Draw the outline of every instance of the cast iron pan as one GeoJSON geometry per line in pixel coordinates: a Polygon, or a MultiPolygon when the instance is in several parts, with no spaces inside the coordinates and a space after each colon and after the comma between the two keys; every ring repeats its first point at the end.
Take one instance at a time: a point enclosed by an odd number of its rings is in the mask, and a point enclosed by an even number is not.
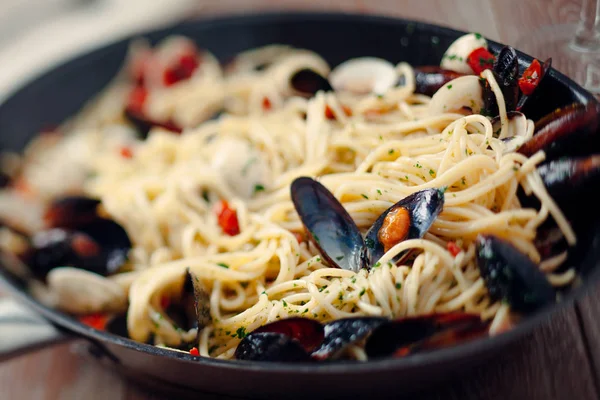
{"type": "MultiPolygon", "coordinates": [[[[386,393],[396,397],[454,375],[491,357],[501,357],[500,351],[580,295],[599,275],[598,261],[600,257],[600,225],[595,218],[594,228],[580,237],[579,248],[572,259],[583,276],[585,285],[565,294],[562,302],[536,314],[508,333],[459,346],[407,358],[360,363],[345,362],[314,364],[255,363],[204,359],[143,344],[87,327],[68,316],[39,304],[24,291],[22,283],[0,268],[0,274],[7,287],[25,307],[17,309],[0,308],[0,355],[8,356],[61,338],[83,338],[90,343],[94,354],[106,361],[110,367],[153,388],[168,391],[180,398],[187,394],[198,396],[202,391],[243,397],[280,398],[290,396],[344,397],[376,394],[380,399],[386,393]]],[[[186,35],[224,61],[243,50],[273,43],[283,43],[316,51],[334,65],[352,57],[369,56],[381,57],[393,62],[406,61],[414,65],[438,64],[445,50],[462,32],[418,22],[380,17],[342,14],[294,14],[239,16],[188,22],[143,35],[154,43],[171,34],[186,35]]],[[[44,127],[55,125],[77,112],[84,102],[102,89],[117,72],[124,60],[129,38],[69,61],[22,87],[0,107],[0,148],[18,150],[44,127]]],[[[534,120],[560,106],[576,101],[585,103],[596,101],[592,96],[560,73],[552,70],[538,94],[538,100],[530,102],[526,114],[534,120]]],[[[521,54],[521,70],[532,60],[521,54]]],[[[501,45],[491,42],[491,46],[496,52],[501,45]]]]}

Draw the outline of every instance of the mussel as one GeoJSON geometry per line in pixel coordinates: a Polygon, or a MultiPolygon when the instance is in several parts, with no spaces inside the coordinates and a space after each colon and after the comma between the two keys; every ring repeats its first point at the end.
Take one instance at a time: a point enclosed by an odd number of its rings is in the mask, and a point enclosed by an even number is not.
{"type": "Polygon", "coordinates": [[[588,154],[597,150],[600,143],[598,132],[600,125],[600,105],[594,101],[584,104],[576,103],[557,109],[535,123],[534,137],[521,146],[517,151],[529,157],[542,149],[545,153],[548,160],[567,155],[577,155],[588,154]]]}
{"type": "Polygon", "coordinates": [[[540,166],[537,169],[551,197],[560,204],[576,197],[581,197],[582,193],[596,191],[597,187],[597,183],[600,179],[600,154],[595,154],[590,156],[578,158],[565,158],[551,161],[540,166]]]}
{"type": "Polygon", "coordinates": [[[299,177],[291,184],[291,197],[297,212],[307,232],[307,236],[319,250],[326,261],[332,266],[357,272],[361,268],[366,265],[366,260],[361,259],[361,251],[364,245],[364,241],[360,232],[354,221],[342,205],[327,188],[317,181],[307,177],[299,177]]]}
{"type": "MultiPolygon", "coordinates": [[[[498,54],[494,63],[492,71],[497,83],[501,90],[503,95],[507,111],[515,111],[519,96],[518,79],[518,58],[515,50],[509,46],[505,46],[498,54]]],[[[484,113],[492,117],[498,115],[498,103],[489,83],[486,79],[481,80],[483,92],[483,97],[484,113]]]]}
{"type": "Polygon", "coordinates": [[[476,242],[476,257],[478,267],[487,287],[490,297],[495,300],[501,300],[507,302],[514,311],[526,313],[535,311],[555,301],[556,297],[555,291],[544,274],[539,269],[532,260],[507,241],[492,235],[478,235],[476,242]]]}
{"type": "Polygon", "coordinates": [[[311,69],[305,68],[294,73],[290,79],[290,84],[292,88],[305,97],[312,97],[319,91],[333,91],[332,86],[326,78],[311,69]]]}
{"type": "MultiPolygon", "coordinates": [[[[439,189],[426,189],[409,195],[383,212],[368,231],[365,237],[365,244],[363,248],[364,258],[371,264],[377,261],[394,245],[406,239],[422,238],[429,229],[444,207],[444,192],[439,189]]],[[[395,257],[396,263],[401,259],[402,253],[395,257]]]]}
{"type": "Polygon", "coordinates": [[[415,93],[422,94],[429,96],[433,96],[438,90],[451,81],[465,75],[465,74],[451,70],[446,69],[436,66],[421,66],[414,68],[415,78],[415,93]]]}
{"type": "Polygon", "coordinates": [[[97,212],[99,201],[94,199],[83,197],[67,197],[53,202],[43,216],[48,229],[35,233],[30,240],[30,247],[22,256],[23,261],[28,265],[35,276],[44,280],[50,270],[57,267],[69,266],[79,268],[105,276],[116,272],[127,260],[127,256],[132,244],[125,230],[113,220],[101,217],[97,212]]]}
{"type": "MultiPolygon", "coordinates": [[[[299,177],[291,184],[291,197],[297,212],[307,232],[308,238],[319,250],[326,261],[332,266],[357,272],[362,268],[369,268],[388,250],[394,245],[403,240],[423,237],[443,208],[444,199],[443,192],[438,189],[426,189],[410,195],[388,208],[375,222],[367,233],[364,239],[355,223],[339,201],[321,184],[309,177],[299,177]]],[[[399,261],[401,254],[394,260],[399,261]]]]}
{"type": "Polygon", "coordinates": [[[453,313],[435,314],[391,320],[381,317],[354,317],[332,321],[324,325],[316,321],[305,318],[291,318],[270,323],[248,334],[239,344],[235,352],[235,357],[242,360],[292,362],[325,361],[344,357],[344,352],[352,345],[363,345],[368,358],[395,357],[404,357],[414,353],[436,349],[460,343],[487,335],[489,327],[478,315],[454,312],[453,313]]]}

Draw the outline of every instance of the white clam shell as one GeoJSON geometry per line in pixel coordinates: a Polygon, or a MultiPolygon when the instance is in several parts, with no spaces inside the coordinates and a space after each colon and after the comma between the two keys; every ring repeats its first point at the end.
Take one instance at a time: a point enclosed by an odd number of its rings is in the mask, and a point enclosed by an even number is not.
{"type": "Polygon", "coordinates": [[[57,307],[65,311],[76,314],[87,314],[101,312],[115,312],[124,311],[127,307],[127,297],[125,292],[120,285],[100,275],[81,269],[70,267],[62,267],[51,270],[47,277],[48,288],[56,295],[57,307]]]}
{"type": "Polygon", "coordinates": [[[462,36],[452,43],[447,50],[442,58],[441,65],[442,68],[447,69],[466,74],[473,74],[474,72],[467,63],[467,57],[476,49],[481,47],[488,48],[487,40],[482,36],[478,34],[471,33],[462,36]]]}
{"type": "Polygon", "coordinates": [[[469,75],[454,79],[444,86],[439,89],[433,96],[428,106],[428,111],[429,115],[437,115],[450,112],[457,112],[463,107],[468,107],[472,109],[474,113],[478,113],[483,106],[482,91],[479,81],[479,77],[473,75],[469,75]]]}
{"type": "Polygon", "coordinates": [[[383,59],[372,57],[362,57],[348,60],[334,68],[329,75],[329,81],[335,91],[344,92],[350,92],[356,94],[366,94],[371,93],[382,94],[398,83],[398,75],[393,64],[383,59]]]}

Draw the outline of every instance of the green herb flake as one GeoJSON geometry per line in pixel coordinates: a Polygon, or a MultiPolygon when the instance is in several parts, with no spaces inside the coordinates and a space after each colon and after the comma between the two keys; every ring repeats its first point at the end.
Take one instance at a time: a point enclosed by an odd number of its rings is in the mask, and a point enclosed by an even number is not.
{"type": "Polygon", "coordinates": [[[257,193],[265,190],[265,187],[261,184],[256,184],[254,187],[254,193],[257,193]]]}
{"type": "Polygon", "coordinates": [[[209,201],[209,194],[208,190],[204,189],[202,192],[202,197],[205,201],[206,202],[208,203],[209,201]]]}
{"type": "Polygon", "coordinates": [[[382,193],[380,189],[377,189],[377,193],[380,195],[382,195],[382,193]]]}
{"type": "Polygon", "coordinates": [[[452,84],[449,84],[446,86],[448,90],[452,89],[452,84]]]}
{"type": "Polygon", "coordinates": [[[401,289],[402,285],[399,281],[398,283],[395,284],[396,289],[401,289]]]}
{"type": "Polygon", "coordinates": [[[429,174],[433,177],[435,175],[435,171],[431,169],[429,170],[429,174]]]}
{"type": "Polygon", "coordinates": [[[338,299],[339,301],[343,301],[343,293],[341,290],[338,295],[338,299]]]}
{"type": "Polygon", "coordinates": [[[229,269],[229,265],[228,265],[224,263],[217,263],[217,265],[226,269],[229,269]]]}
{"type": "Polygon", "coordinates": [[[512,167],[513,171],[518,172],[519,170],[520,169],[516,166],[514,166],[512,167]]]}
{"type": "Polygon", "coordinates": [[[466,180],[464,176],[462,179],[461,177],[461,181],[462,185],[466,185],[466,180]]]}
{"type": "Polygon", "coordinates": [[[284,300],[282,300],[282,303],[284,307],[287,307],[288,305],[286,301],[284,300]]]}
{"type": "Polygon", "coordinates": [[[214,345],[210,347],[209,346],[208,353],[211,354],[221,346],[217,345],[214,345]]]}
{"type": "Polygon", "coordinates": [[[236,330],[236,334],[233,336],[236,337],[236,335],[239,339],[243,339],[247,334],[245,327],[241,327],[236,330]]]}
{"type": "Polygon", "coordinates": [[[326,289],[325,285],[324,287],[321,287],[317,290],[320,292],[321,292],[326,289]]]}
{"type": "Polygon", "coordinates": [[[388,152],[389,156],[390,155],[394,154],[395,150],[394,149],[390,149],[388,152]]]}
{"type": "Polygon", "coordinates": [[[336,259],[338,261],[342,260],[344,257],[342,254],[341,256],[337,256],[336,259]]]}
{"type": "Polygon", "coordinates": [[[478,40],[482,38],[482,35],[479,33],[474,33],[476,39],[478,39],[478,40]]]}
{"type": "Polygon", "coordinates": [[[366,194],[361,194],[362,197],[366,199],[370,199],[369,198],[366,194]]]}
{"type": "Polygon", "coordinates": [[[422,168],[422,164],[421,166],[419,162],[418,161],[415,165],[416,168],[422,168]]]}
{"type": "Polygon", "coordinates": [[[380,262],[376,262],[374,266],[374,268],[380,267],[381,265],[381,263],[380,262]]]}
{"type": "Polygon", "coordinates": [[[362,297],[366,292],[366,288],[363,288],[359,294],[359,297],[362,297]]]}

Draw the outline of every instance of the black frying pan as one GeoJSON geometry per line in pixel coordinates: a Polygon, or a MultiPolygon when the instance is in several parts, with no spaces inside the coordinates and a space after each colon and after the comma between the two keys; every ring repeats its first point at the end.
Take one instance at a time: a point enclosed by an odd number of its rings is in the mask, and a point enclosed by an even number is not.
{"type": "MultiPolygon", "coordinates": [[[[598,262],[600,258],[600,223],[590,231],[579,235],[579,247],[571,261],[575,263],[584,278],[584,286],[566,294],[562,303],[542,311],[523,322],[510,332],[488,339],[482,339],[463,345],[401,359],[391,359],[364,363],[344,362],[313,364],[255,363],[194,358],[188,355],[143,344],[84,326],[69,316],[39,304],[24,291],[22,282],[0,268],[0,274],[8,289],[28,307],[13,311],[0,307],[0,334],[9,335],[0,346],[0,352],[6,355],[16,354],[26,346],[30,348],[66,337],[84,338],[90,342],[94,353],[114,368],[150,387],[168,391],[180,398],[186,394],[196,396],[202,391],[240,396],[281,398],[285,396],[350,397],[366,394],[384,397],[386,392],[395,397],[453,375],[454,371],[461,371],[492,356],[501,356],[499,351],[534,328],[563,305],[568,304],[596,279],[600,273],[598,262]],[[7,330],[7,321],[19,328],[10,335],[7,330]],[[33,310],[44,318],[24,315],[26,310],[33,310]]],[[[243,50],[273,43],[282,43],[313,50],[323,55],[333,66],[351,57],[366,56],[382,57],[392,62],[406,61],[414,65],[438,64],[445,50],[462,32],[418,22],[369,16],[334,14],[269,14],[263,15],[228,17],[202,21],[188,22],[144,35],[154,43],[171,34],[187,35],[223,61],[243,50]]],[[[102,89],[117,72],[124,60],[129,40],[123,40],[75,59],[52,70],[20,89],[0,107],[0,148],[19,150],[42,128],[57,124],[78,111],[84,102],[102,89]]],[[[592,96],[560,73],[552,70],[537,94],[539,98],[529,103],[526,115],[534,120],[560,106],[576,101],[584,103],[596,101],[592,96]]],[[[522,70],[532,59],[521,54],[522,70]]],[[[491,48],[497,51],[501,45],[491,42],[491,48]]]]}

